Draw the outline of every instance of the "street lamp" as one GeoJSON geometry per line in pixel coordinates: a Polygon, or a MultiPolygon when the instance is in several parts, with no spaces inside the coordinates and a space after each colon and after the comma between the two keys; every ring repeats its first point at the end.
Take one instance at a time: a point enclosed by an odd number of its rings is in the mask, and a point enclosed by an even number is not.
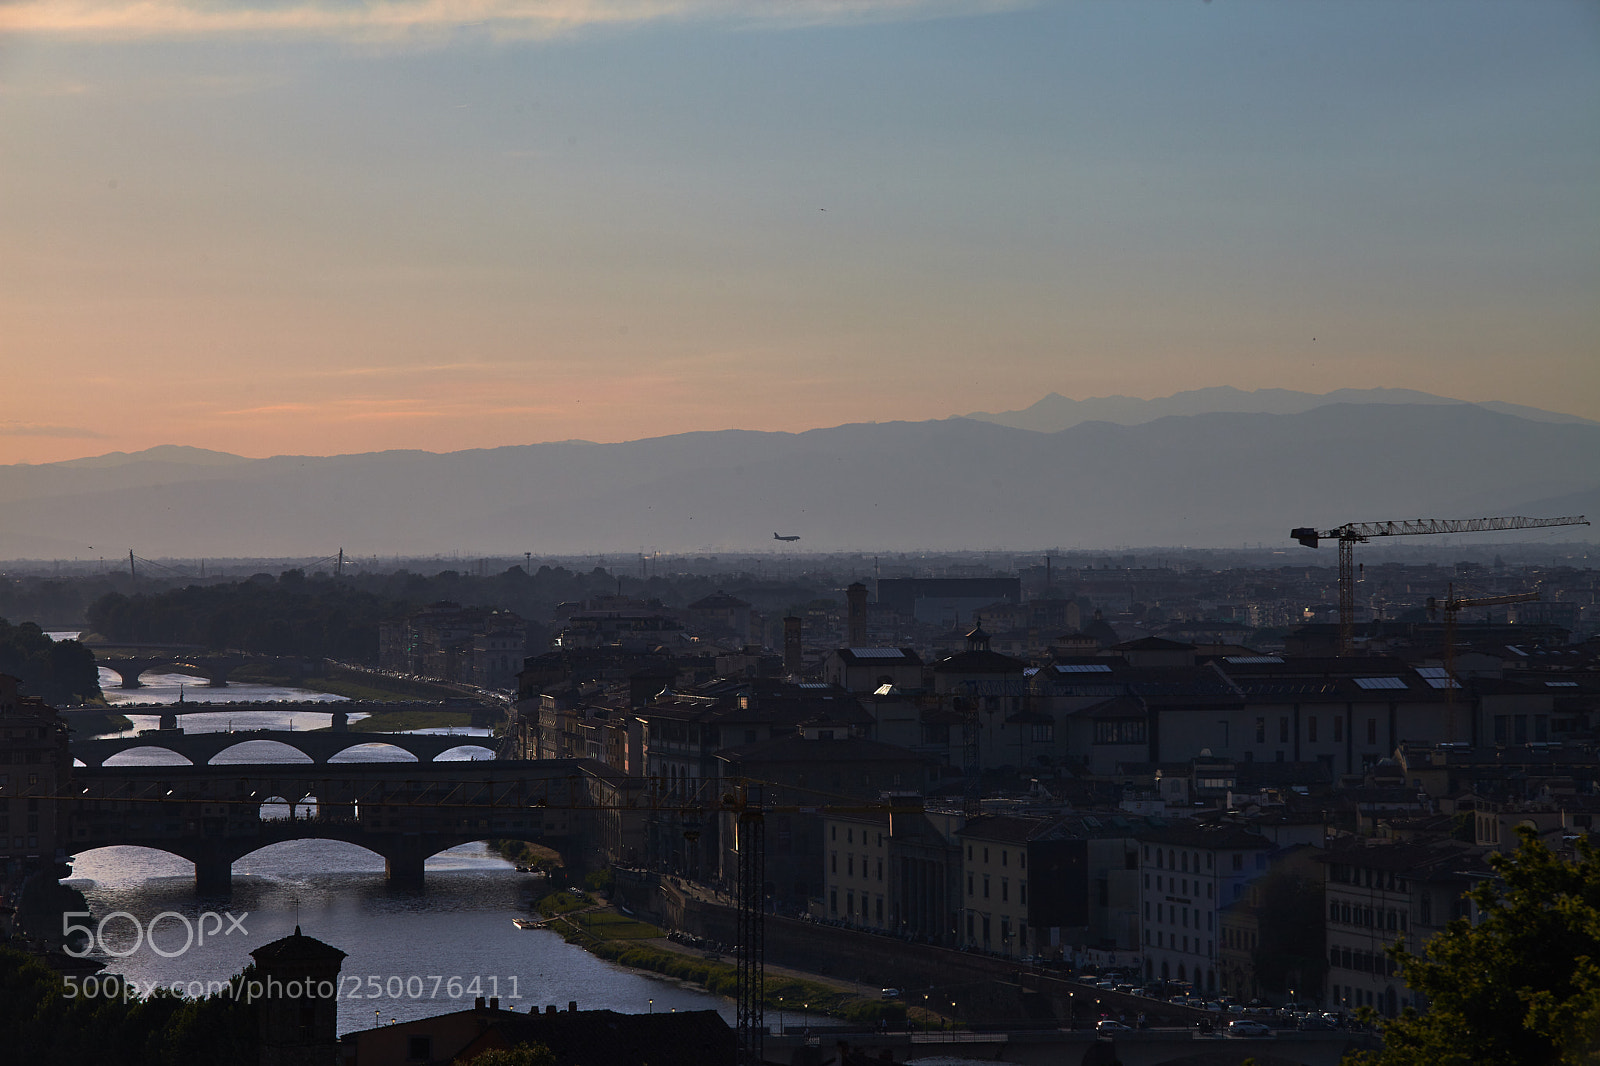
{"type": "Polygon", "coordinates": [[[1069,990],[1069,1030],[1075,1029],[1075,993],[1069,990]]]}
{"type": "Polygon", "coordinates": [[[649,1008],[648,1013],[653,1014],[653,998],[648,999],[649,1008]]]}

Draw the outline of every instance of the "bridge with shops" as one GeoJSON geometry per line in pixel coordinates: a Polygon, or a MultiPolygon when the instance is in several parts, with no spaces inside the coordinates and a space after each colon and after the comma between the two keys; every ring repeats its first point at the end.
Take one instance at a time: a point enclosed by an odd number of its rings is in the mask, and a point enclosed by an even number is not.
{"type": "Polygon", "coordinates": [[[426,858],[461,844],[496,838],[524,840],[559,851],[568,866],[581,870],[637,851],[638,825],[644,821],[635,782],[592,760],[501,761],[318,763],[74,767],[70,797],[62,806],[69,853],[116,845],[147,847],[179,856],[195,864],[197,891],[219,896],[229,892],[234,861],[271,844],[300,839],[334,839],[357,845],[382,856],[392,884],[420,887],[426,858]],[[313,817],[263,817],[264,804],[316,805],[313,817]]]}
{"type": "Polygon", "coordinates": [[[147,730],[137,736],[75,740],[71,745],[71,755],[88,767],[102,767],[108,759],[125,752],[140,749],[164,750],[185,758],[191,765],[204,766],[238,745],[268,740],[293,748],[317,764],[325,764],[337,755],[362,745],[381,744],[402,750],[419,762],[431,762],[449,750],[468,749],[476,757],[493,758],[495,738],[469,735],[332,731],[296,731],[267,729],[188,733],[176,729],[147,730]]]}

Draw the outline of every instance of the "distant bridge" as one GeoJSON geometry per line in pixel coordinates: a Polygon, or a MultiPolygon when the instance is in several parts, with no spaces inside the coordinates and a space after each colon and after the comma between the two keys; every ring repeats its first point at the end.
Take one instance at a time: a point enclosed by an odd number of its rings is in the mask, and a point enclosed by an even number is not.
{"type": "Polygon", "coordinates": [[[465,698],[446,701],[392,701],[331,699],[322,701],[300,700],[271,701],[253,700],[208,702],[192,701],[165,703],[124,703],[60,708],[64,716],[88,710],[101,715],[106,713],[175,715],[224,713],[231,714],[274,713],[361,714],[453,711],[472,712],[491,707],[499,712],[503,705],[465,698]]]}
{"type": "Polygon", "coordinates": [[[147,671],[158,668],[192,673],[206,679],[208,687],[226,687],[233,671],[248,663],[262,660],[240,656],[202,654],[96,657],[96,664],[118,673],[122,679],[120,689],[136,689],[144,687],[140,676],[147,671]]]}
{"type": "Polygon", "coordinates": [[[191,766],[76,767],[72,770],[73,796],[63,804],[69,851],[76,853],[112,845],[149,847],[176,855],[195,863],[197,890],[203,894],[227,894],[234,860],[271,844],[298,839],[333,839],[355,844],[383,856],[391,883],[420,887],[426,858],[464,843],[495,838],[521,839],[558,850],[569,865],[582,870],[608,857],[636,856],[645,809],[636,806],[638,782],[592,760],[547,760],[534,762],[489,761],[436,763],[250,764],[191,766]],[[293,806],[314,801],[319,811],[314,818],[262,819],[261,805],[277,800],[293,806]]]}
{"type": "Polygon", "coordinates": [[[258,741],[271,741],[289,746],[305,755],[316,764],[326,764],[339,753],[364,744],[384,744],[404,750],[421,763],[431,762],[444,752],[463,747],[481,748],[493,756],[495,739],[491,737],[377,732],[261,730],[193,733],[164,729],[157,731],[146,731],[139,736],[99,739],[75,740],[71,745],[71,755],[89,767],[101,767],[107,759],[123,752],[139,749],[165,750],[185,758],[192,765],[208,765],[220,754],[242,744],[258,741]]]}

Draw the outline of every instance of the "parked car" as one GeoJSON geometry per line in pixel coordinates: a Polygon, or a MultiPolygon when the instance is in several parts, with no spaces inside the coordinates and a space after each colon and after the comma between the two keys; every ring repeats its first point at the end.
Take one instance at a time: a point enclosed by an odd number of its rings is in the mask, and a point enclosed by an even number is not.
{"type": "Polygon", "coordinates": [[[1227,1023],[1226,1031],[1228,1036],[1242,1038],[1256,1038],[1269,1036],[1272,1032],[1270,1027],[1258,1021],[1250,1019],[1235,1019],[1227,1023]]]}
{"type": "Polygon", "coordinates": [[[1121,1022],[1111,1019],[1102,1019],[1096,1024],[1096,1032],[1118,1032],[1131,1031],[1132,1028],[1121,1022]]]}

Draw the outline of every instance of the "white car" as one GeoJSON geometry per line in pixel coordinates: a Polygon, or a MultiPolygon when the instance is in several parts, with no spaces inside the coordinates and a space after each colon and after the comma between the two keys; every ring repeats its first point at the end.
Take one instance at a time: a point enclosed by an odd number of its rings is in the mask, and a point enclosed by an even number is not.
{"type": "Polygon", "coordinates": [[[1256,1038],[1270,1036],[1272,1031],[1266,1024],[1250,1019],[1236,1019],[1227,1023],[1226,1032],[1228,1036],[1242,1038],[1256,1038]]]}
{"type": "Polygon", "coordinates": [[[1096,1032],[1116,1032],[1131,1031],[1132,1028],[1121,1022],[1111,1019],[1102,1019],[1096,1024],[1096,1032]]]}

